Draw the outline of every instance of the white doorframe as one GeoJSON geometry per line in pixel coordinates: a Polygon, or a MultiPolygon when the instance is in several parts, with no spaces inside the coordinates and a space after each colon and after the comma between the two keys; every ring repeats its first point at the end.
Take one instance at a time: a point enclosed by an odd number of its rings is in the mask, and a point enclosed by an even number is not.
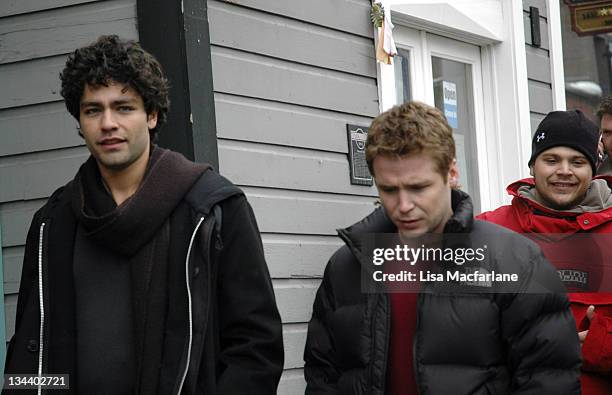
{"type": "Polygon", "coordinates": [[[553,110],[566,110],[565,83],[563,56],[563,51],[561,27],[560,5],[558,1],[554,0],[552,1],[547,1],[547,8],[548,12],[547,19],[548,23],[550,47],[549,48],[551,71],[551,78],[553,97],[553,110]]]}

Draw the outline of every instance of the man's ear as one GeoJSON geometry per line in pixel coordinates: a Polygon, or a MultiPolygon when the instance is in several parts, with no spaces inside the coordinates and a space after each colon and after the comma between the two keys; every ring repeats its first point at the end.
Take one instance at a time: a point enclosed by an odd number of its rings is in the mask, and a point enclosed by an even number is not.
{"type": "Polygon", "coordinates": [[[533,178],[534,176],[534,169],[533,165],[529,167],[530,171],[529,169],[529,173],[533,178]]]}
{"type": "Polygon", "coordinates": [[[459,172],[456,159],[453,159],[450,166],[448,174],[448,181],[451,188],[458,188],[459,186],[459,172]]]}
{"type": "Polygon", "coordinates": [[[147,123],[149,130],[150,130],[154,129],[157,125],[157,119],[158,119],[157,115],[157,111],[154,111],[149,114],[147,114],[147,123]]]}

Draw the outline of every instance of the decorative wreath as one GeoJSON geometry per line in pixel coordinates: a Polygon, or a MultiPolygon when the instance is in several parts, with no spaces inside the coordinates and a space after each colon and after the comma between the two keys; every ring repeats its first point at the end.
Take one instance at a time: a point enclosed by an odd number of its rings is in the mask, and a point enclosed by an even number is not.
{"type": "Polygon", "coordinates": [[[383,3],[378,2],[373,4],[371,8],[371,15],[370,13],[372,24],[373,22],[374,26],[378,28],[381,27],[384,19],[384,8],[382,4],[383,3]]]}

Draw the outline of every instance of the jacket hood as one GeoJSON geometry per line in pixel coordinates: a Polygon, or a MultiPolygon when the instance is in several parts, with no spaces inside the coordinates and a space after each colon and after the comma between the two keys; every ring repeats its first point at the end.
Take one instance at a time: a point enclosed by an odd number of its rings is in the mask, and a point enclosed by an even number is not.
{"type": "Polygon", "coordinates": [[[185,197],[186,201],[195,211],[204,215],[208,215],[214,206],[232,197],[244,194],[242,190],[236,186],[227,179],[211,169],[207,169],[199,178],[185,197]]]}
{"type": "MultiPolygon", "coordinates": [[[[379,233],[383,233],[392,234],[397,233],[397,229],[390,219],[382,206],[376,209],[370,214],[358,222],[346,228],[337,230],[339,236],[357,258],[361,262],[366,262],[369,258],[370,254],[366,246],[368,239],[368,235],[379,233]]],[[[451,202],[453,214],[444,227],[444,233],[467,233],[471,231],[474,222],[473,215],[473,206],[472,201],[469,195],[462,191],[453,189],[451,192],[451,202]]]]}

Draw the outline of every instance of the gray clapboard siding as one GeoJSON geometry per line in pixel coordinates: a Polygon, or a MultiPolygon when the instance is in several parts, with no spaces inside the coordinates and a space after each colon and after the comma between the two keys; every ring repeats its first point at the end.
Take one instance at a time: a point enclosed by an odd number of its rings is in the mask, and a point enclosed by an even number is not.
{"type": "Polygon", "coordinates": [[[21,156],[0,158],[0,202],[5,202],[34,199],[48,197],[54,190],[68,182],[74,175],[80,166],[88,157],[89,153],[86,147],[77,147],[63,150],[34,153],[21,156]]]}
{"type": "Polygon", "coordinates": [[[537,81],[551,84],[550,60],[548,51],[526,45],[526,54],[528,78],[537,81]]]}
{"type": "Polygon", "coordinates": [[[38,11],[39,12],[45,10],[78,4],[91,2],[99,0],[3,0],[0,4],[0,18],[8,16],[38,11]]]}
{"type": "Polygon", "coordinates": [[[2,143],[0,147],[0,157],[8,155],[15,155],[30,152],[72,147],[83,145],[84,141],[77,133],[77,121],[67,112],[63,101],[10,109],[0,110],[0,133],[2,133],[2,143]]]}
{"type": "MultiPolygon", "coordinates": [[[[299,0],[244,0],[234,1],[228,0],[228,2],[251,8],[257,9],[271,13],[296,19],[314,24],[371,38],[373,34],[373,29],[370,20],[370,10],[371,4],[369,0],[336,0],[332,1],[326,0],[311,0],[307,1],[299,0]]],[[[220,2],[209,0],[207,4],[211,5],[220,2]]]]}
{"type": "MultiPolygon", "coordinates": [[[[542,17],[542,13],[540,11],[540,30],[541,44],[540,48],[544,49],[549,50],[549,41],[548,28],[547,21],[542,17]]],[[[529,12],[523,12],[524,19],[523,20],[524,24],[525,38],[525,44],[531,45],[532,41],[530,21],[529,12]]]]}
{"type": "Polygon", "coordinates": [[[19,285],[21,274],[21,267],[23,259],[24,249],[23,247],[16,247],[4,248],[3,246],[2,251],[3,277],[4,281],[4,293],[7,294],[18,293],[19,285]]]}
{"type": "Polygon", "coordinates": [[[314,297],[327,260],[342,243],[336,235],[336,228],[350,225],[374,210],[375,188],[350,186],[347,153],[346,123],[369,125],[371,118],[378,114],[378,102],[369,0],[316,0],[308,1],[244,0],[224,2],[209,0],[214,88],[221,172],[244,189],[257,218],[284,328],[286,360],[278,392],[282,395],[303,393],[305,388],[302,354],[314,297]]]}
{"type": "Polygon", "coordinates": [[[530,116],[531,134],[534,135],[537,128],[541,121],[544,119],[545,115],[535,113],[531,113],[530,116]]]}
{"type": "Polygon", "coordinates": [[[322,110],[290,104],[248,98],[217,93],[215,97],[215,109],[217,121],[217,134],[219,138],[258,142],[314,149],[324,151],[347,153],[346,123],[368,126],[371,122],[371,118],[322,110]],[[249,124],[244,124],[247,119],[249,124]]]}
{"type": "Polygon", "coordinates": [[[281,317],[283,323],[304,323],[310,320],[312,313],[312,307],[315,294],[321,281],[317,279],[302,279],[298,280],[294,279],[289,280],[277,279],[273,279],[273,284],[276,300],[281,317]]]}
{"type": "Polygon", "coordinates": [[[534,133],[539,123],[546,113],[552,110],[553,106],[551,80],[552,82],[549,50],[549,42],[547,18],[547,7],[546,0],[523,0],[525,42],[528,78],[528,84],[530,108],[530,122],[532,135],[534,133]],[[529,6],[539,7],[540,21],[541,44],[540,48],[531,46],[531,31],[529,13],[529,6]]]}
{"type": "Polygon", "coordinates": [[[279,278],[322,277],[323,272],[326,264],[329,259],[336,250],[343,245],[342,241],[336,236],[321,236],[299,235],[273,234],[263,233],[262,238],[267,263],[272,277],[279,278]]]}
{"type": "Polygon", "coordinates": [[[284,372],[281,378],[278,389],[278,394],[285,394],[289,395],[304,394],[306,387],[306,382],[305,384],[303,369],[292,369],[284,372]]]}
{"type": "Polygon", "coordinates": [[[349,165],[345,154],[314,151],[296,148],[274,146],[236,141],[219,141],[219,163],[224,175],[238,184],[245,186],[262,186],[298,190],[304,190],[348,194],[378,196],[375,187],[350,185],[349,178],[349,165]],[[245,165],[249,167],[249,171],[245,171],[245,165]]]}
{"type": "Polygon", "coordinates": [[[101,34],[115,33],[126,38],[136,38],[136,8],[133,0],[111,0],[55,10],[0,19],[0,63],[14,62],[67,53],[72,52],[76,48],[94,41],[101,34]]]}
{"type": "Polygon", "coordinates": [[[307,329],[307,323],[301,324],[286,324],[283,328],[283,335],[285,347],[285,359],[284,368],[287,369],[299,368],[303,366],[303,355],[305,344],[307,329]]]}
{"type": "MultiPolygon", "coordinates": [[[[528,12],[531,6],[536,7],[539,9],[539,13],[541,17],[546,18],[548,14],[547,9],[547,0],[523,0],[523,10],[528,12]]],[[[552,0],[555,1],[557,0],[552,0]]]]}
{"type": "Polygon", "coordinates": [[[215,92],[219,92],[296,104],[366,116],[375,116],[378,112],[378,93],[375,79],[357,76],[330,70],[313,67],[224,48],[212,48],[212,65],[215,92]]]}
{"type": "Polygon", "coordinates": [[[37,200],[21,201],[10,203],[4,203],[0,205],[0,218],[2,234],[2,248],[20,246],[25,244],[28,229],[34,213],[43,206],[46,201],[44,198],[37,200]]]}
{"type": "Polygon", "coordinates": [[[371,212],[375,209],[375,199],[370,197],[348,196],[297,191],[286,191],[260,188],[244,187],[243,189],[253,207],[260,231],[267,233],[284,233],[295,234],[328,235],[335,236],[337,228],[346,227],[356,222],[371,212]]]}
{"type": "Polygon", "coordinates": [[[7,294],[6,291],[4,296],[5,310],[5,314],[6,318],[5,327],[7,339],[13,336],[15,327],[15,320],[17,304],[17,294],[7,294]]]}
{"type": "Polygon", "coordinates": [[[59,73],[63,69],[66,59],[66,55],[45,58],[24,62],[8,64],[0,66],[0,86],[2,86],[4,92],[11,92],[7,94],[0,95],[0,109],[37,104],[61,100],[60,91],[59,73]]]}
{"type": "Polygon", "coordinates": [[[374,60],[374,51],[371,38],[363,38],[294,20],[248,9],[225,3],[211,2],[209,7],[210,35],[212,44],[232,48],[311,65],[372,77],[376,78],[376,66],[374,60]],[[240,29],[227,29],[227,26],[240,26],[240,29]]]}
{"type": "Polygon", "coordinates": [[[536,81],[529,80],[528,84],[530,107],[531,112],[542,114],[546,114],[553,110],[552,90],[550,84],[547,84],[536,81]]]}

